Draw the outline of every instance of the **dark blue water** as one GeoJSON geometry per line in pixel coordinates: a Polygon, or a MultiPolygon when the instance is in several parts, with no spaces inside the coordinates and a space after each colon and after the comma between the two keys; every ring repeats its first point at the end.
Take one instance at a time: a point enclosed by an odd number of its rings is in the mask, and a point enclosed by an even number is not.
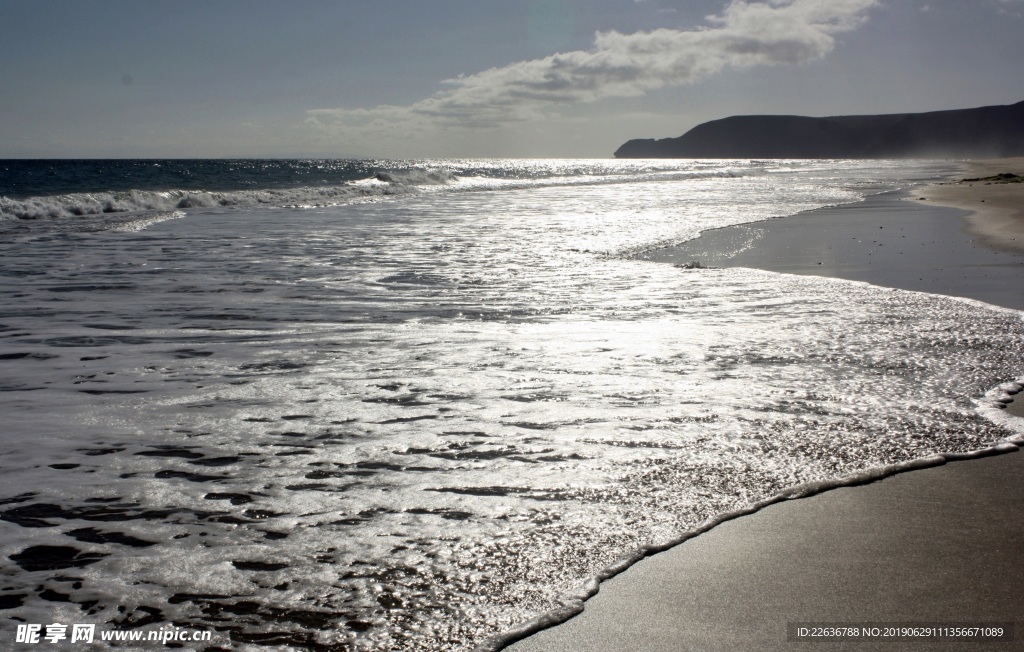
{"type": "Polygon", "coordinates": [[[176,189],[184,190],[230,191],[257,188],[280,188],[331,185],[372,176],[377,170],[392,166],[369,160],[272,160],[140,159],[136,160],[0,160],[0,195],[15,199],[76,193],[117,192],[133,190],[164,191],[176,189]]]}
{"type": "MultiPolygon", "coordinates": [[[[212,192],[330,186],[373,177],[380,172],[392,176],[427,170],[437,165],[437,161],[352,159],[189,159],[79,160],[67,159],[17,160],[0,160],[0,196],[15,199],[84,193],[143,191],[200,190],[212,192]]],[[[571,160],[554,160],[528,165],[509,165],[507,160],[443,160],[444,169],[454,175],[502,179],[592,176],[611,173],[673,170],[678,166],[671,161],[631,163],[627,166],[594,165],[593,161],[571,160]]]]}
{"type": "MultiPolygon", "coordinates": [[[[0,221],[34,221],[128,213],[135,219],[158,212],[215,207],[272,206],[327,206],[383,196],[412,194],[445,186],[454,191],[505,189],[524,184],[571,185],[630,181],[668,175],[686,178],[731,175],[731,168],[723,169],[722,163],[634,162],[562,160],[528,161],[487,160],[240,160],[151,160],[0,160],[0,221]]],[[[743,163],[734,167],[742,173],[763,174],[763,168],[743,163]]],[[[82,230],[82,223],[66,227],[82,230]]]]}

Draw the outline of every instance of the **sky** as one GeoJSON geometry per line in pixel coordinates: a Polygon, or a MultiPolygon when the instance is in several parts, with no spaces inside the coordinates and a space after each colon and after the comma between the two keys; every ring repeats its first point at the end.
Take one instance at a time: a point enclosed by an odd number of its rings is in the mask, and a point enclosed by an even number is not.
{"type": "Polygon", "coordinates": [[[838,115],[913,112],[1016,103],[1024,99],[1024,0],[374,0],[0,0],[0,158],[248,158],[608,157],[627,139],[676,137],[702,122],[732,115],[757,114],[838,115]]]}

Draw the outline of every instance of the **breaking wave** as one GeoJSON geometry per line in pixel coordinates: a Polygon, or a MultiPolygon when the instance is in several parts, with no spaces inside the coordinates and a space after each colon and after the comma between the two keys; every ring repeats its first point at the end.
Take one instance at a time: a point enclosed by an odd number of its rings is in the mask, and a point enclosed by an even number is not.
{"type": "Polygon", "coordinates": [[[285,189],[246,190],[227,192],[212,192],[175,190],[158,192],[136,190],[108,193],[82,193],[45,197],[33,197],[22,200],[0,197],[0,219],[16,219],[27,220],[68,218],[116,213],[128,213],[221,207],[278,206],[319,206],[336,205],[357,199],[407,193],[415,187],[398,184],[365,184],[355,183],[337,186],[285,189]]]}
{"type": "Polygon", "coordinates": [[[454,170],[428,167],[386,167],[376,171],[361,169],[364,176],[331,184],[275,187],[276,180],[269,174],[264,187],[233,190],[177,189],[162,190],[134,189],[68,193],[21,197],[0,196],[0,221],[19,220],[47,220],[125,214],[177,211],[193,209],[262,207],[305,208],[332,206],[363,200],[428,192],[481,191],[512,190],[540,187],[619,184],[640,181],[660,181],[722,177],[737,177],[763,174],[764,170],[756,167],[703,170],[697,171],[671,166],[665,168],[605,167],[581,175],[578,170],[554,166],[540,170],[529,168],[518,173],[505,167],[495,171],[484,165],[471,166],[461,165],[454,170]]]}

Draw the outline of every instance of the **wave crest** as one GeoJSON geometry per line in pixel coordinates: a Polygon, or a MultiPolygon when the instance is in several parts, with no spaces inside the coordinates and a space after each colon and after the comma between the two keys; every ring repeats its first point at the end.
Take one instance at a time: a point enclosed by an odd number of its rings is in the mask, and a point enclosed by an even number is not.
{"type": "Polygon", "coordinates": [[[400,184],[380,184],[370,185],[357,183],[336,186],[215,192],[174,190],[161,192],[136,190],[112,193],[80,193],[43,197],[32,197],[19,200],[0,196],[0,220],[30,220],[68,218],[118,213],[130,213],[218,207],[240,207],[264,205],[285,207],[294,206],[321,206],[338,204],[362,198],[415,192],[415,186],[400,184]]]}
{"type": "Polygon", "coordinates": [[[431,167],[381,168],[375,173],[370,169],[363,172],[373,175],[332,185],[217,191],[196,189],[102,191],[19,198],[0,197],[0,221],[19,220],[35,220],[173,211],[208,208],[264,206],[269,207],[323,207],[378,197],[426,192],[493,190],[510,190],[535,187],[615,184],[629,182],[685,180],[760,175],[765,173],[764,167],[740,168],[728,166],[714,169],[629,169],[624,171],[602,168],[596,173],[584,173],[579,170],[544,169],[534,174],[516,168],[514,174],[508,175],[508,170],[467,170],[458,176],[448,169],[431,167]]]}
{"type": "Polygon", "coordinates": [[[457,177],[449,171],[442,169],[413,169],[385,172],[378,172],[374,178],[378,181],[392,184],[411,185],[446,185],[459,181],[457,177]]]}

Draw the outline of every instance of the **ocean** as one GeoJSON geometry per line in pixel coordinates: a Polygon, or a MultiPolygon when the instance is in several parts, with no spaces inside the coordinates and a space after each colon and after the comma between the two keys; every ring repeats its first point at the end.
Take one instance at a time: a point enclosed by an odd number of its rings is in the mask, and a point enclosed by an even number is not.
{"type": "Polygon", "coordinates": [[[496,649],[517,636],[574,612],[602,579],[708,525],[770,501],[858,481],[939,456],[966,455],[1020,440],[1024,429],[999,409],[1024,372],[1024,325],[1020,313],[978,302],[821,277],[643,261],[645,251],[694,239],[703,231],[844,204],[955,173],[955,163],[901,161],[773,161],[449,160],[409,161],[139,160],[131,161],[0,161],[0,610],[9,625],[90,623],[109,629],[179,628],[213,632],[211,649],[426,650],[496,649]]]}

